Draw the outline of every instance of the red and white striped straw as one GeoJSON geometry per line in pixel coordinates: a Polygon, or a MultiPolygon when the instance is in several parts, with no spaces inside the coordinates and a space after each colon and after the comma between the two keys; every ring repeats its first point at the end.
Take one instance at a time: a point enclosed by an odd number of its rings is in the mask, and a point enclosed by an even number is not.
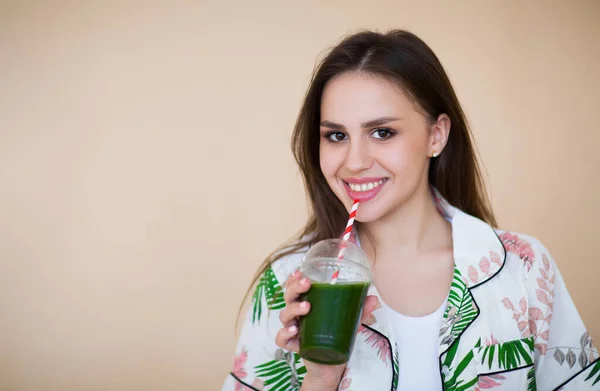
{"type": "Polygon", "coordinates": [[[359,201],[355,199],[351,209],[348,222],[347,223],[345,231],[343,235],[343,240],[349,240],[353,229],[353,225],[357,211],[359,203],[359,201]]]}
{"type": "MultiPolygon", "coordinates": [[[[342,239],[347,242],[350,238],[353,230],[353,225],[359,204],[359,200],[354,200],[350,213],[348,221],[342,239]]],[[[336,265],[336,269],[332,275],[331,284],[335,284],[339,276],[340,270],[340,261],[343,257],[346,249],[345,243],[342,243],[341,248],[338,255],[338,261],[336,265]]]]}

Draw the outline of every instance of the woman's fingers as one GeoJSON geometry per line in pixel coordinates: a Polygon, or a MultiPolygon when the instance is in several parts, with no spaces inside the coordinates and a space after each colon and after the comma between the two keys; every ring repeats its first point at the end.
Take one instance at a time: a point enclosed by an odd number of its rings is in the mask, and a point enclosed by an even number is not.
{"type": "Polygon", "coordinates": [[[278,346],[285,349],[293,351],[297,353],[299,352],[298,329],[299,328],[295,325],[286,327],[280,329],[276,336],[275,341],[278,346]]]}
{"type": "Polygon", "coordinates": [[[310,309],[310,305],[307,301],[299,302],[296,301],[289,304],[279,313],[280,320],[284,327],[288,327],[295,324],[297,318],[301,316],[306,315],[310,309]]]}
{"type": "Polygon", "coordinates": [[[299,271],[295,271],[286,282],[286,287],[284,297],[286,303],[286,307],[282,309],[279,314],[279,318],[283,326],[278,332],[275,339],[276,344],[282,348],[296,352],[299,352],[298,331],[298,318],[307,314],[310,309],[310,304],[305,301],[299,302],[299,296],[310,288],[310,282],[307,278],[303,278],[299,271]]]}
{"type": "Polygon", "coordinates": [[[295,270],[289,277],[286,282],[285,284],[285,288],[287,289],[291,283],[298,280],[300,276],[301,273],[297,270],[295,270]]]}
{"type": "Polygon", "coordinates": [[[310,287],[310,281],[306,278],[301,278],[299,271],[296,275],[292,274],[286,283],[287,287],[284,294],[284,299],[287,305],[293,302],[298,300],[299,296],[303,293],[307,292],[310,287]]]}

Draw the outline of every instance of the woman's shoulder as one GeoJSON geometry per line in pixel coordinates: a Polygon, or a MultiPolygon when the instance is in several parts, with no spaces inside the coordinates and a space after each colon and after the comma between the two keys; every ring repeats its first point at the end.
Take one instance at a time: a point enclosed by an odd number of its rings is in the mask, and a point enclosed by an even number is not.
{"type": "Polygon", "coordinates": [[[528,273],[536,266],[549,267],[556,267],[550,252],[544,243],[538,238],[528,234],[500,229],[495,229],[496,233],[504,248],[505,252],[505,262],[516,263],[528,273]]]}
{"type": "Polygon", "coordinates": [[[558,267],[552,255],[544,243],[539,239],[530,235],[512,231],[498,230],[497,234],[503,245],[506,254],[499,282],[512,283],[519,281],[522,285],[530,299],[535,301],[542,300],[549,302],[553,301],[555,284],[562,284],[562,277],[558,267]]]}

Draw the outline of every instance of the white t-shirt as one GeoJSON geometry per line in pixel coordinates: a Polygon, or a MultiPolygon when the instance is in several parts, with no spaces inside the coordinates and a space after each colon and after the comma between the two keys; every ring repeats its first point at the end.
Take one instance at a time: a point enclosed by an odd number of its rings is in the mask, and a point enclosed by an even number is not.
{"type": "Polygon", "coordinates": [[[386,305],[383,306],[392,322],[394,336],[398,346],[399,362],[399,376],[398,391],[442,391],[442,382],[440,372],[438,356],[439,338],[439,332],[447,302],[447,298],[442,305],[433,313],[422,317],[411,317],[397,312],[386,305]]]}

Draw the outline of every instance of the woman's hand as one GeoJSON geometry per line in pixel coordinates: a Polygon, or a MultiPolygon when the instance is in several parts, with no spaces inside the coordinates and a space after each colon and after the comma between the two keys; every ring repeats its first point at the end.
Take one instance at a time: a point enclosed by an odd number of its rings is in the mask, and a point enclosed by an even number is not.
{"type": "MultiPolygon", "coordinates": [[[[296,270],[290,277],[286,283],[286,289],[284,297],[287,306],[280,313],[280,320],[283,326],[279,331],[275,340],[276,344],[280,347],[297,353],[299,352],[298,327],[298,318],[307,314],[310,310],[310,303],[299,300],[300,295],[308,291],[310,287],[310,281],[306,278],[302,278],[301,273],[296,270]]],[[[315,390],[323,391],[332,390],[336,390],[344,372],[346,364],[336,365],[324,365],[311,362],[304,360],[307,371],[302,387],[302,391],[315,390]]],[[[378,301],[376,296],[368,296],[365,300],[361,322],[373,319],[371,313],[378,307],[378,301]]]]}

